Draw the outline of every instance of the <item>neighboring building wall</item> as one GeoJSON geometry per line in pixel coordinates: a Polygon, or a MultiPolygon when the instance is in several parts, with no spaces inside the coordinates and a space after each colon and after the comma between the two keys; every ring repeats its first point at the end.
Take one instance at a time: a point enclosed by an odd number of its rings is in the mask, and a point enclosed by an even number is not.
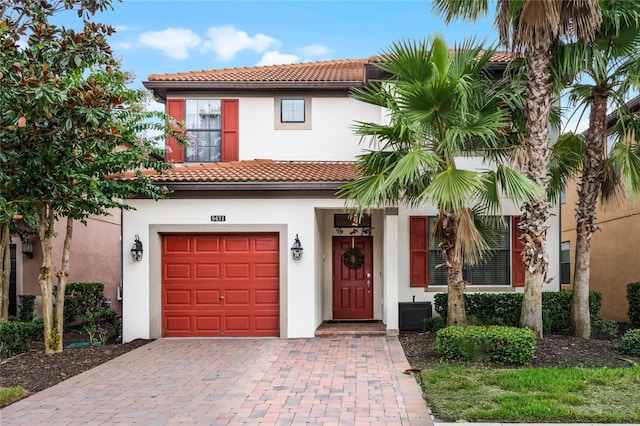
{"type": "MultiPolygon", "coordinates": [[[[121,264],[120,231],[121,217],[119,209],[114,209],[111,216],[90,217],[86,226],[79,222],[74,223],[70,257],[70,274],[68,282],[101,282],[105,284],[105,297],[111,298],[112,302],[111,308],[122,314],[121,301],[117,301],[117,289],[120,285],[121,279],[121,264]]],[[[42,250],[40,240],[32,236],[34,256],[32,260],[21,254],[21,246],[17,247],[19,264],[21,261],[22,281],[18,283],[18,294],[32,294],[37,295],[37,313],[41,318],[41,292],[38,283],[38,275],[42,262],[42,250]]],[[[66,221],[56,223],[57,236],[53,241],[52,253],[54,272],[59,270],[66,228],[66,221]]],[[[54,285],[58,282],[54,276],[54,285]]]]}
{"type": "MultiPolygon", "coordinates": [[[[626,287],[628,283],[640,281],[640,264],[635,260],[634,255],[640,252],[640,238],[635,237],[640,234],[640,201],[623,200],[619,205],[598,205],[595,224],[600,228],[591,239],[591,255],[590,290],[602,291],[602,307],[600,315],[602,319],[611,319],[621,322],[628,322],[628,303],[626,297],[626,287]]],[[[570,241],[571,255],[571,281],[562,287],[568,289],[572,288],[575,263],[576,226],[575,217],[575,210],[578,199],[576,182],[571,182],[566,189],[566,201],[562,206],[562,241],[570,241]]]]}

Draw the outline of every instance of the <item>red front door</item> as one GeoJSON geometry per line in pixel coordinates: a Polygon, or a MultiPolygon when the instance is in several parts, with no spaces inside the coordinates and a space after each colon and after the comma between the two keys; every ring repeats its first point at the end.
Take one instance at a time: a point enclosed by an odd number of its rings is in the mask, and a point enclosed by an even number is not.
{"type": "Polygon", "coordinates": [[[346,319],[373,319],[373,248],[372,237],[347,237],[333,237],[333,319],[337,320],[346,319]],[[350,252],[351,256],[347,255],[345,260],[345,253],[350,252]]]}

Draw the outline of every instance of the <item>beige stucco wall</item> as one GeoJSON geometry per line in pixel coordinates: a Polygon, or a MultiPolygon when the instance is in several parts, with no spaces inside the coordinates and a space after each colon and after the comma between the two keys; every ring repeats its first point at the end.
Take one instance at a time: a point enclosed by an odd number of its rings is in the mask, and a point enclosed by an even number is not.
{"type": "MultiPolygon", "coordinates": [[[[121,279],[120,231],[121,217],[119,209],[114,209],[111,216],[90,217],[87,221],[87,226],[77,221],[74,225],[70,257],[70,274],[68,282],[103,282],[105,286],[105,296],[112,299],[112,308],[121,314],[122,310],[121,301],[117,301],[117,289],[120,285],[121,279]]],[[[22,274],[22,282],[18,284],[18,294],[33,294],[40,296],[41,292],[37,280],[42,261],[42,250],[39,240],[35,237],[31,237],[34,255],[32,260],[22,254],[18,246],[18,262],[21,262],[22,274]]],[[[55,271],[59,270],[65,233],[66,221],[56,223],[57,235],[53,242],[53,248],[52,253],[55,271]]],[[[40,302],[38,297],[38,315],[41,315],[40,302]]]]}
{"type": "MultiPolygon", "coordinates": [[[[602,300],[601,318],[624,322],[628,321],[628,303],[626,299],[626,287],[628,283],[640,281],[640,263],[636,257],[640,251],[640,201],[623,200],[619,205],[599,205],[595,222],[600,229],[593,236],[591,240],[591,256],[590,289],[602,292],[602,300]]],[[[571,182],[566,189],[566,200],[561,209],[562,233],[562,241],[569,241],[571,245],[571,283],[573,283],[576,235],[575,226],[575,210],[577,203],[577,187],[575,182],[571,182]]],[[[562,287],[571,288],[571,285],[562,287]]]]}

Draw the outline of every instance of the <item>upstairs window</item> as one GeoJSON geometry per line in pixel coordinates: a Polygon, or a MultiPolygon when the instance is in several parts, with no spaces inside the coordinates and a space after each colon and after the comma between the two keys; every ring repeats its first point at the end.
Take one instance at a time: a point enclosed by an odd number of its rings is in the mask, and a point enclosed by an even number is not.
{"type": "Polygon", "coordinates": [[[570,253],[571,253],[570,246],[570,241],[561,242],[561,284],[571,284],[570,273],[571,264],[571,260],[570,253]]]}
{"type": "Polygon", "coordinates": [[[281,99],[281,123],[301,123],[305,122],[305,99],[281,99]]]}
{"type": "Polygon", "coordinates": [[[185,162],[217,162],[222,161],[222,111],[221,100],[217,99],[187,99],[185,103],[186,115],[185,113],[186,132],[190,145],[186,147],[185,154],[185,162]]]}
{"type": "Polygon", "coordinates": [[[311,130],[311,97],[274,97],[274,130],[311,130]]]}

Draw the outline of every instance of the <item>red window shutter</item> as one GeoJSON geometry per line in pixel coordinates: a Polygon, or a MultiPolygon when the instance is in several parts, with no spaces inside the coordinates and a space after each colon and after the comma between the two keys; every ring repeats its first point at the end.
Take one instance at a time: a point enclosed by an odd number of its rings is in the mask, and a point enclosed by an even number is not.
{"type": "MultiPolygon", "coordinates": [[[[166,160],[170,162],[183,163],[184,161],[184,148],[182,148],[174,138],[168,137],[166,144],[167,149],[166,152],[166,160]]],[[[184,121],[185,115],[185,103],[184,99],[167,99],[166,104],[166,113],[178,121],[184,121]]]]}
{"type": "Polygon", "coordinates": [[[222,160],[223,162],[239,160],[239,99],[222,99],[222,160]]]}
{"type": "Polygon", "coordinates": [[[522,231],[517,227],[520,220],[520,216],[512,216],[511,221],[511,226],[512,248],[511,254],[512,258],[512,271],[511,275],[513,287],[523,287],[525,282],[525,266],[522,258],[523,244],[519,237],[522,235],[522,231]]]}
{"type": "Polygon", "coordinates": [[[429,248],[429,243],[428,216],[410,216],[410,287],[428,287],[428,270],[429,264],[428,260],[429,248]]]}

